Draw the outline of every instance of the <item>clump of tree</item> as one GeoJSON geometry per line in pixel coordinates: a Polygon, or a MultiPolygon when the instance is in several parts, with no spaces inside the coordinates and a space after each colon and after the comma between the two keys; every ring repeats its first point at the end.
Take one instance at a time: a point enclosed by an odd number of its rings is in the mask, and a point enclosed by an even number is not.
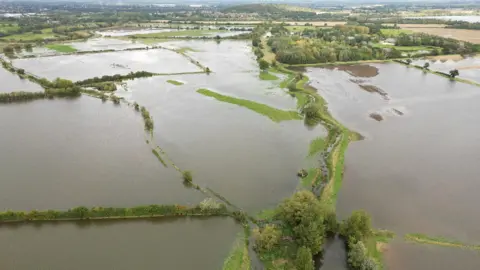
{"type": "Polygon", "coordinates": [[[354,211],[350,217],[341,224],[340,231],[341,236],[346,240],[348,248],[348,263],[352,270],[374,270],[379,269],[378,264],[369,253],[365,246],[365,242],[370,240],[373,235],[370,216],[364,211],[354,211]]]}
{"type": "Polygon", "coordinates": [[[193,182],[193,177],[191,171],[190,171],[186,170],[188,171],[184,171],[183,170],[182,175],[184,182],[191,185],[193,182]]]}
{"type": "Polygon", "coordinates": [[[303,270],[314,270],[314,262],[312,258],[312,253],[310,249],[306,247],[301,247],[297,250],[297,254],[295,259],[295,263],[296,269],[303,270]]]}
{"type": "Polygon", "coordinates": [[[452,79],[456,77],[457,76],[459,76],[459,71],[456,69],[451,70],[449,72],[450,76],[452,79]]]}
{"type": "Polygon", "coordinates": [[[153,131],[154,124],[149,112],[148,111],[143,105],[140,110],[144,121],[145,130],[151,132],[153,131]]]}
{"type": "Polygon", "coordinates": [[[139,71],[135,72],[131,72],[125,75],[118,74],[112,75],[105,75],[101,77],[96,77],[76,82],[77,85],[91,85],[96,83],[117,81],[128,80],[129,80],[142,77],[151,77],[155,75],[155,73],[151,73],[146,71],[139,71]]]}

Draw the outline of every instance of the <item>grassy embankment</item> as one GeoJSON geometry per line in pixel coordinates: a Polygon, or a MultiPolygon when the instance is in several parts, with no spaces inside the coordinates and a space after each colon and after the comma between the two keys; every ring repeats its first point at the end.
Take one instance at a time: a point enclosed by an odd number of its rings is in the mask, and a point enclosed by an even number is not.
{"type": "Polygon", "coordinates": [[[279,122],[289,120],[299,120],[303,118],[296,112],[294,111],[287,111],[281,110],[259,103],[252,101],[228,96],[216,93],[207,89],[200,89],[196,91],[203,95],[207,96],[212,97],[220,101],[233,104],[250,109],[269,118],[275,122],[279,122]]]}
{"type": "Polygon", "coordinates": [[[54,50],[58,52],[67,53],[77,52],[77,49],[73,48],[71,45],[59,44],[49,44],[44,47],[47,47],[49,49],[54,50]]]}
{"type": "Polygon", "coordinates": [[[417,234],[406,234],[404,238],[405,238],[405,240],[417,243],[424,244],[436,245],[441,246],[459,248],[473,250],[480,250],[480,245],[474,245],[463,243],[459,241],[448,239],[441,237],[437,237],[429,236],[424,234],[420,234],[416,233],[417,234]]]}
{"type": "Polygon", "coordinates": [[[250,233],[248,226],[244,228],[244,232],[238,235],[236,240],[230,253],[226,260],[224,262],[222,270],[251,270],[251,261],[248,252],[248,237],[250,233]]]}
{"type": "Polygon", "coordinates": [[[179,81],[173,80],[167,80],[167,82],[173,85],[179,86],[184,84],[184,83],[179,81]]]}

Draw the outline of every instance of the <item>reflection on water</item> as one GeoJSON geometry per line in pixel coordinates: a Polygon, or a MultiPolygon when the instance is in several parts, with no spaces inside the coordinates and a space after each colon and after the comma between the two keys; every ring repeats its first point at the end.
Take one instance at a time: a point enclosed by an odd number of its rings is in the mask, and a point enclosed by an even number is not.
{"type": "MultiPolygon", "coordinates": [[[[480,92],[478,88],[467,84],[452,82],[445,78],[396,64],[376,64],[380,75],[369,79],[369,84],[377,86],[389,94],[390,100],[383,99],[378,95],[364,91],[355,83],[351,81],[352,77],[345,72],[311,68],[308,73],[314,85],[326,99],[333,114],[348,126],[367,136],[365,140],[350,144],[346,154],[344,183],[340,193],[337,207],[340,217],[347,217],[353,210],[364,209],[371,213],[376,227],[392,230],[400,234],[411,232],[418,232],[442,236],[474,244],[480,244],[479,216],[472,213],[477,213],[478,196],[476,191],[480,189],[480,182],[476,180],[480,170],[476,165],[480,160],[477,149],[480,142],[476,116],[480,114],[480,92]],[[387,117],[383,122],[377,122],[367,116],[372,111],[381,112],[387,117]],[[402,110],[403,115],[390,113],[392,108],[402,110]]],[[[404,257],[410,267],[402,269],[452,269],[438,262],[438,268],[422,268],[423,262],[404,257]]],[[[446,254],[442,259],[460,261],[456,255],[459,251],[446,254]]],[[[460,265],[474,265],[472,260],[460,265]]],[[[394,245],[390,252],[397,252],[394,245]]]]}
{"type": "Polygon", "coordinates": [[[75,100],[43,100],[22,104],[0,105],[0,119],[3,131],[0,135],[0,162],[0,205],[2,209],[26,210],[37,209],[65,209],[81,205],[92,206],[117,206],[122,207],[158,203],[197,203],[204,198],[199,192],[185,189],[181,183],[180,175],[172,168],[165,169],[152,154],[150,148],[146,145],[141,116],[123,105],[119,107],[88,97],[82,97],[75,100]]]}
{"type": "Polygon", "coordinates": [[[240,226],[229,218],[211,218],[207,219],[187,218],[172,219],[142,220],[123,222],[116,222],[66,223],[47,223],[40,225],[32,224],[17,226],[0,226],[0,264],[3,269],[37,269],[62,270],[67,268],[72,270],[89,269],[95,270],[106,269],[126,270],[137,269],[172,269],[185,270],[196,269],[203,270],[220,269],[224,259],[228,254],[236,235],[240,230],[240,226]]]}

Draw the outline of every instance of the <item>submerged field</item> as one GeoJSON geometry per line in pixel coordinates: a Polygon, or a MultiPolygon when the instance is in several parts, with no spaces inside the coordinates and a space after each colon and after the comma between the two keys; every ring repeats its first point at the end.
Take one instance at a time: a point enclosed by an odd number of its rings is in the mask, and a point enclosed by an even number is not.
{"type": "Polygon", "coordinates": [[[13,63],[16,67],[21,68],[38,76],[52,80],[58,77],[75,81],[96,77],[100,77],[104,75],[127,74],[131,72],[144,71],[155,73],[171,73],[194,72],[203,71],[193,64],[181,55],[172,51],[161,49],[155,49],[153,50],[128,51],[81,55],[75,55],[57,56],[36,58],[20,59],[14,60],[13,63]]]}
{"type": "MultiPolygon", "coordinates": [[[[478,216],[473,214],[478,201],[476,191],[480,186],[474,179],[479,172],[475,164],[475,146],[480,142],[476,126],[471,124],[480,112],[474,104],[480,102],[480,93],[477,88],[468,84],[454,82],[442,77],[398,64],[372,64],[364,67],[367,71],[373,67],[378,69],[378,75],[372,71],[370,76],[357,70],[362,67],[335,69],[310,68],[306,71],[315,86],[326,99],[333,115],[344,124],[366,136],[365,140],[351,144],[346,152],[344,183],[339,195],[337,207],[339,214],[344,217],[357,208],[364,209],[372,214],[375,227],[389,229],[400,235],[419,232],[429,235],[437,235],[474,245],[480,243],[480,232],[475,224],[479,223],[478,216]],[[371,118],[372,112],[381,115],[384,120],[379,122],[371,118]],[[374,86],[377,91],[367,91],[360,86],[374,86]]],[[[464,269],[477,269],[480,265],[473,252],[461,251],[439,253],[425,246],[404,245],[397,242],[391,245],[387,253],[387,266],[391,269],[452,269],[445,261],[458,261],[461,257],[464,269]],[[412,252],[414,248],[418,253],[412,252]]]]}
{"type": "Polygon", "coordinates": [[[69,269],[75,270],[86,269],[113,269],[126,270],[138,268],[147,270],[160,269],[221,269],[224,259],[228,254],[240,226],[230,219],[221,218],[205,219],[171,219],[128,221],[118,222],[104,221],[92,223],[88,222],[68,223],[47,223],[40,226],[32,224],[26,225],[0,226],[0,237],[5,240],[0,244],[0,259],[5,269],[28,269],[37,268],[40,263],[45,269],[57,270],[64,269],[67,264],[69,269]],[[57,255],[54,260],[51,256],[52,252],[57,255]],[[189,254],[189,260],[185,259],[185,254],[189,254]],[[46,249],[45,243],[50,243],[46,249]]]}
{"type": "Polygon", "coordinates": [[[23,91],[28,92],[43,91],[42,87],[28,80],[24,79],[22,79],[18,76],[2,68],[0,68],[0,81],[2,82],[0,85],[0,93],[7,93],[15,91],[23,91]]]}

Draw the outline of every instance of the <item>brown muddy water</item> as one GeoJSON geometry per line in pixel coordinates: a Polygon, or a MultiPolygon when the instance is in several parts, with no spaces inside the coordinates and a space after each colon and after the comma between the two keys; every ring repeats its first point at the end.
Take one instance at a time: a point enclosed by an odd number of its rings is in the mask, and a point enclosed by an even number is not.
{"type": "Polygon", "coordinates": [[[82,97],[74,100],[42,100],[18,104],[0,105],[0,120],[2,124],[2,131],[0,135],[0,199],[0,209],[25,210],[66,209],[82,205],[89,207],[98,206],[112,206],[125,207],[149,204],[196,204],[204,198],[200,193],[183,187],[181,177],[173,168],[164,168],[152,153],[145,140],[141,115],[125,105],[115,106],[110,102],[103,104],[98,98],[82,97]]]}
{"type": "Polygon", "coordinates": [[[34,92],[43,91],[43,88],[37,84],[25,79],[23,79],[12,73],[0,67],[0,93],[6,93],[19,91],[30,92],[34,92]]]}
{"type": "MultiPolygon", "coordinates": [[[[344,182],[338,198],[337,209],[340,217],[346,217],[355,209],[366,209],[372,216],[375,227],[395,231],[400,239],[407,233],[415,232],[441,236],[472,244],[480,244],[479,216],[477,212],[480,169],[477,165],[480,160],[478,152],[480,137],[476,123],[480,114],[480,88],[452,81],[433,74],[426,74],[417,69],[397,64],[370,64],[378,69],[379,74],[371,78],[362,78],[370,85],[374,85],[387,93],[391,100],[386,100],[377,94],[364,91],[351,79],[356,79],[344,71],[318,68],[307,68],[313,85],[326,100],[333,115],[347,126],[365,136],[365,140],[351,144],[346,152],[344,182]],[[384,116],[384,121],[378,122],[368,117],[373,111],[384,116]]],[[[466,250],[402,244],[391,244],[388,253],[388,267],[392,269],[452,269],[453,264],[462,269],[480,269],[479,255],[466,250]]]]}
{"type": "Polygon", "coordinates": [[[130,51],[115,52],[80,55],[68,55],[36,58],[18,59],[13,61],[13,65],[18,68],[22,68],[38,76],[53,80],[59,77],[75,81],[96,77],[100,77],[104,75],[127,74],[131,72],[142,71],[146,71],[154,73],[171,73],[194,72],[202,71],[200,68],[193,64],[186,58],[179,54],[169,50],[161,49],[151,49],[153,50],[130,51]]]}
{"type": "MultiPolygon", "coordinates": [[[[155,120],[155,140],[169,155],[182,170],[192,170],[194,182],[213,189],[236,205],[252,213],[256,211],[275,206],[284,198],[292,194],[299,182],[296,176],[297,171],[307,165],[306,158],[311,140],[326,133],[322,126],[311,130],[307,129],[301,120],[276,123],[264,116],[239,106],[221,102],[197,93],[197,89],[206,88],[228,95],[264,103],[277,108],[295,110],[295,100],[271,82],[261,81],[258,77],[258,66],[245,42],[222,42],[218,45],[214,42],[194,41],[187,43],[198,52],[191,54],[203,64],[211,67],[215,73],[183,76],[155,77],[129,81],[123,95],[127,100],[134,100],[147,107],[155,120]],[[181,87],[166,83],[167,78],[185,82],[181,87]]],[[[123,94],[120,89],[117,94],[123,94]]]]}
{"type": "Polygon", "coordinates": [[[224,259],[229,253],[237,233],[241,230],[241,226],[237,224],[230,218],[217,218],[201,219],[179,218],[175,219],[143,220],[120,222],[108,222],[48,223],[10,226],[0,226],[0,268],[17,270],[38,269],[60,270],[67,269],[73,270],[88,269],[98,270],[110,269],[123,270],[140,269],[144,270],[165,269],[189,270],[194,269],[204,270],[221,269],[224,259]]]}

